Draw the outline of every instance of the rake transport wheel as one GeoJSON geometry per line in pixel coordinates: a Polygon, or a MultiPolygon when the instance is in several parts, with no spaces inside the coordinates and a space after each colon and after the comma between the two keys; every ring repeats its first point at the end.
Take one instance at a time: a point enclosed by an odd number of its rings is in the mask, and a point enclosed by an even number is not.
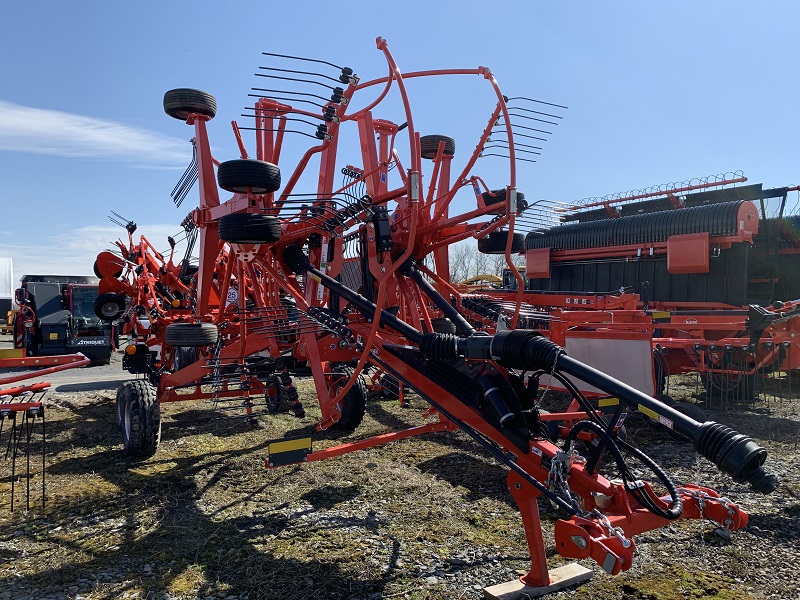
{"type": "Polygon", "coordinates": [[[218,223],[219,236],[222,240],[231,243],[251,244],[272,243],[276,242],[280,239],[281,233],[280,222],[277,217],[256,213],[234,213],[221,216],[218,223]]]}
{"type": "Polygon", "coordinates": [[[197,362],[198,358],[197,348],[192,346],[179,346],[174,347],[173,368],[175,372],[197,362]]]}
{"type": "Polygon", "coordinates": [[[164,339],[165,343],[174,347],[190,347],[209,346],[214,344],[218,341],[219,333],[216,325],[212,323],[173,323],[166,326],[164,333],[164,339]]]}
{"type": "MultiPolygon", "coordinates": [[[[341,418],[331,427],[340,430],[351,430],[356,428],[361,422],[365,414],[367,395],[367,387],[363,377],[359,376],[346,395],[342,398],[337,406],[341,412],[341,418]]],[[[334,368],[333,373],[343,375],[332,385],[331,394],[334,395],[351,379],[355,371],[350,367],[338,365],[334,368]]]]}
{"type": "Polygon", "coordinates": [[[278,166],[264,161],[253,159],[236,159],[223,162],[219,165],[217,172],[217,180],[220,188],[233,193],[246,194],[251,191],[256,194],[261,194],[275,192],[280,188],[281,180],[281,174],[278,166]]]}
{"type": "MultiPolygon", "coordinates": [[[[538,435],[547,439],[556,445],[559,440],[559,422],[554,420],[543,420],[539,419],[538,427],[539,431],[538,435]]],[[[551,411],[536,407],[535,412],[539,415],[545,415],[550,414],[551,411]]]]}
{"type": "Polygon", "coordinates": [[[384,398],[394,400],[399,399],[400,391],[399,381],[391,375],[385,373],[380,376],[379,383],[381,387],[381,394],[384,398]]]}
{"type": "MultiPolygon", "coordinates": [[[[504,189],[492,190],[489,192],[483,192],[481,195],[485,206],[498,205],[498,213],[500,209],[504,209],[506,201],[506,189],[504,189]]],[[[524,193],[517,191],[517,208],[518,212],[527,208],[527,204],[524,193]]]]}
{"type": "Polygon", "coordinates": [[[444,141],[445,142],[443,154],[449,156],[453,156],[455,152],[455,139],[442,135],[427,135],[420,138],[421,157],[425,159],[434,159],[437,153],[440,141],[444,141]]]}
{"type": "Polygon", "coordinates": [[[265,396],[265,401],[268,412],[272,414],[281,413],[287,413],[291,412],[295,401],[290,396],[290,390],[281,385],[279,376],[275,375],[270,375],[265,381],[265,386],[267,389],[265,396]],[[273,393],[272,395],[268,394],[270,389],[273,393]]]}
{"type": "Polygon", "coordinates": [[[215,116],[217,107],[215,98],[210,94],[199,90],[187,88],[178,88],[166,92],[164,96],[163,103],[165,113],[170,116],[179,120],[186,121],[190,113],[198,113],[212,118],[215,116]]]}
{"type": "Polygon", "coordinates": [[[123,444],[125,452],[137,458],[146,458],[152,456],[156,451],[160,442],[161,432],[160,407],[158,402],[155,388],[144,379],[125,382],[121,389],[122,401],[124,405],[123,422],[123,444]]]}
{"type": "Polygon", "coordinates": [[[124,386],[121,386],[117,389],[115,406],[116,418],[117,425],[121,430],[124,429],[125,409],[125,402],[123,394],[123,390],[124,386]]]}
{"type": "MultiPolygon", "coordinates": [[[[100,271],[97,261],[94,261],[93,268],[96,277],[101,278],[104,276],[100,271]]],[[[121,276],[123,272],[122,268],[119,269],[112,274],[112,277],[117,278],[121,276]]]]}
{"type": "MultiPolygon", "coordinates": [[[[509,233],[508,231],[494,231],[483,237],[478,240],[478,251],[485,254],[504,254],[509,233]]],[[[514,233],[511,245],[511,253],[516,254],[525,251],[525,235],[521,233],[514,233]]]]}
{"type": "Polygon", "coordinates": [[[113,321],[117,319],[124,313],[126,306],[125,296],[111,292],[107,292],[98,296],[94,303],[93,308],[95,315],[100,319],[104,321],[113,321]]]}

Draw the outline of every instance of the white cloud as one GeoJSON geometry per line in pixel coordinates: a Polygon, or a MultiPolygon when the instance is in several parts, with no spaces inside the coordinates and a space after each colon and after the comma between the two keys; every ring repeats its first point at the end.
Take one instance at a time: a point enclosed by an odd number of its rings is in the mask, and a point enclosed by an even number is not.
{"type": "MultiPolygon", "coordinates": [[[[128,242],[127,232],[122,227],[112,226],[88,226],[75,229],[68,234],[62,234],[37,238],[35,245],[20,245],[0,242],[0,257],[11,257],[13,262],[14,280],[15,287],[24,274],[93,275],[93,265],[98,254],[105,250],[117,251],[115,240],[121,240],[127,248],[128,242]]],[[[168,236],[172,236],[177,241],[174,262],[181,261],[185,251],[184,236],[179,225],[155,224],[153,225],[141,225],[133,235],[134,244],[139,244],[143,235],[158,252],[162,252],[168,258],[169,249],[168,236]]]]}
{"type": "Polygon", "coordinates": [[[76,158],[91,158],[150,167],[185,166],[191,155],[188,139],[166,136],[157,132],[136,128],[120,123],[53,110],[28,107],[0,100],[0,150],[35,153],[76,158]]]}

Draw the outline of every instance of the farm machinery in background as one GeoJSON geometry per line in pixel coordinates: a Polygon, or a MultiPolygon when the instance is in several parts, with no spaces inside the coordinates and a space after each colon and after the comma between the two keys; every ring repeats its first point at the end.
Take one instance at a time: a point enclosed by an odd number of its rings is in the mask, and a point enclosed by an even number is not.
{"type": "Polygon", "coordinates": [[[14,348],[0,350],[0,369],[9,369],[0,378],[0,424],[0,444],[6,448],[5,458],[10,460],[8,485],[0,479],[0,498],[8,497],[12,512],[21,488],[24,492],[26,509],[30,509],[32,488],[41,488],[41,502],[45,504],[45,442],[46,434],[44,397],[51,385],[47,381],[19,384],[26,380],[41,377],[63,370],[94,364],[108,364],[114,343],[114,331],[111,323],[96,316],[93,309],[97,288],[94,278],[78,276],[26,275],[21,280],[21,287],[15,290],[16,309],[10,312],[14,348]],[[42,465],[37,480],[36,465],[42,465]]]}
{"type": "Polygon", "coordinates": [[[22,287],[16,290],[15,299],[19,308],[12,311],[12,334],[14,338],[14,348],[0,350],[0,369],[9,370],[0,377],[0,446],[5,447],[4,458],[11,462],[0,479],[0,498],[7,499],[12,512],[21,489],[25,499],[25,509],[31,509],[32,488],[41,490],[41,503],[45,504],[45,452],[46,429],[44,396],[50,387],[50,382],[19,383],[60,371],[107,361],[111,351],[111,325],[92,316],[92,305],[97,294],[96,287],[79,277],[39,276],[26,275],[22,279],[22,287]],[[37,477],[36,466],[42,467],[37,477]],[[101,343],[81,343],[96,340],[101,343]]]}
{"type": "MultiPolygon", "coordinates": [[[[698,421],[568,355],[539,325],[539,314],[523,314],[524,285],[518,272],[510,317],[481,329],[466,318],[468,299],[449,282],[448,248],[458,241],[475,238],[481,251],[504,256],[509,269],[526,240],[514,225],[531,207],[517,188],[516,165],[530,143],[530,121],[557,124],[558,105],[504,96],[487,68],[401,72],[382,37],[376,44],[388,64],[389,75],[363,82],[349,68],[313,61],[335,71],[329,97],[304,91],[309,72],[264,66],[259,74],[276,85],[291,79],[301,90],[254,89],[255,104],[247,110],[253,127],[231,124],[241,157],[221,162],[212,156],[206,123],[216,115],[216,100],[208,93],[183,87],[164,95],[165,112],[194,128],[194,161],[176,190],[179,203],[197,178],[200,202],[185,222],[195,238],[200,261],[190,275],[183,262],[159,256],[146,241],[120,243],[119,253],[99,254],[100,290],[109,304],[98,312],[123,321],[130,339],[122,366],[143,376],[121,386],[117,396],[117,412],[127,452],[146,458],[156,452],[160,437],[160,403],[200,398],[242,406],[248,419],[258,412],[288,411],[301,418],[305,413],[285,364],[288,357],[307,362],[312,373],[321,414],[317,429],[357,429],[366,410],[367,377],[400,396],[408,387],[429,404],[426,424],[315,451],[310,438],[287,438],[270,442],[267,467],[326,458],[424,433],[460,429],[509,470],[508,487],[520,510],[531,556],[531,568],[518,584],[547,591],[588,577],[587,572],[549,572],[536,499],[546,497],[565,511],[555,528],[556,549],[565,557],[592,558],[612,575],[631,567],[635,545],[630,536],[668,524],[676,518],[711,518],[730,530],[747,525],[746,513],[705,486],[677,485],[659,466],[619,435],[626,411],[639,406],[649,411],[722,471],[764,493],[772,492],[777,481],[762,468],[767,453],[746,436],[718,423],[698,421]],[[475,148],[458,172],[454,171],[455,139],[442,135],[419,135],[412,112],[410,86],[418,80],[474,76],[484,83],[490,102],[475,148]],[[537,405],[537,388],[546,377],[570,391],[581,411],[568,414],[555,429],[537,405]],[[313,141],[285,180],[280,167],[290,136],[306,133],[313,141]],[[504,186],[490,186],[473,172],[479,160],[504,156],[504,186]],[[577,379],[621,400],[612,415],[601,415],[576,384],[577,379]],[[391,91],[397,92],[402,122],[396,123],[376,114],[391,91]],[[605,449],[611,454],[615,478],[600,473],[599,456],[605,449]],[[250,156],[241,131],[255,131],[255,157],[250,156]],[[297,191],[307,170],[315,185],[313,192],[297,191]],[[590,440],[585,456],[577,453],[578,440],[590,440]],[[339,153],[356,152],[342,169],[339,153]],[[356,143],[348,148],[346,133],[355,132],[356,143]],[[467,210],[454,198],[469,195],[467,210]],[[652,472],[652,481],[642,480],[642,469],[652,472]],[[319,111],[296,107],[314,103],[319,111]],[[222,201],[220,188],[233,196],[222,201]]],[[[268,54],[287,67],[310,59],[268,54]]],[[[627,300],[608,297],[609,305],[627,300]]]]}
{"type": "Polygon", "coordinates": [[[80,352],[91,360],[92,364],[109,364],[112,351],[115,346],[115,334],[113,324],[97,316],[94,311],[94,304],[98,294],[97,281],[94,277],[46,275],[24,275],[21,280],[21,287],[15,291],[15,300],[19,308],[13,315],[12,332],[15,348],[23,349],[26,356],[38,356],[42,357],[80,352]]]}
{"type": "MultiPolygon", "coordinates": [[[[650,340],[657,379],[652,393],[665,394],[669,374],[697,372],[706,390],[706,404],[726,406],[753,402],[769,386],[769,393],[780,394],[782,385],[767,386],[768,380],[800,368],[800,318],[800,221],[797,215],[785,215],[788,194],[799,187],[764,189],[760,184],[725,188],[747,180],[739,173],[678,185],[670,185],[628,196],[613,196],[560,208],[562,224],[530,231],[526,236],[525,267],[520,271],[526,283],[525,300],[528,311],[546,306],[554,340],[564,344],[564,335],[580,338],[587,329],[602,330],[620,342],[628,335],[650,340]],[[616,307],[601,306],[599,299],[610,295],[619,299],[616,307]],[[777,200],[778,206],[768,210],[769,199],[777,200]],[[558,290],[594,290],[578,293],[558,290]],[[585,314],[574,308],[593,310],[585,314]]],[[[482,302],[496,313],[510,315],[517,281],[506,272],[503,290],[491,290],[482,302]]],[[[638,372],[627,363],[620,372],[638,372]]],[[[586,351],[602,355],[600,347],[586,351]]]]}
{"type": "Polygon", "coordinates": [[[20,486],[24,492],[26,510],[31,508],[32,487],[40,489],[42,507],[45,503],[45,487],[46,427],[44,398],[51,384],[45,381],[23,384],[19,382],[48,375],[63,370],[89,365],[92,361],[80,352],[68,355],[34,356],[25,356],[24,351],[16,349],[1,349],[0,354],[0,369],[10,371],[0,376],[0,447],[5,447],[4,459],[10,461],[10,465],[0,471],[0,504],[4,505],[7,496],[10,510],[14,510],[20,486]],[[41,464],[38,481],[35,468],[41,464]]]}

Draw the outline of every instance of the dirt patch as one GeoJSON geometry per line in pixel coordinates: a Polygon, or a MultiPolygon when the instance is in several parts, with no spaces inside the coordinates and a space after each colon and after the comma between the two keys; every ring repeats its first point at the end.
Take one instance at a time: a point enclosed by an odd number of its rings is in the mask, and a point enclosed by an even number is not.
{"type": "MultiPolygon", "coordinates": [[[[309,413],[305,420],[282,414],[260,418],[256,427],[246,425],[240,405],[196,401],[162,405],[163,441],[155,457],[138,463],[125,458],[114,416],[115,389],[69,388],[48,393],[47,505],[8,513],[9,487],[6,466],[0,466],[0,599],[200,598],[255,599],[480,598],[484,587],[513,579],[528,569],[527,547],[516,507],[505,487],[506,472],[462,433],[422,436],[320,462],[269,470],[264,468],[268,440],[311,432],[318,416],[311,379],[299,379],[298,388],[309,413]]],[[[627,435],[680,482],[707,484],[747,509],[751,524],[725,542],[707,521],[684,521],[635,537],[639,549],[633,569],[611,578],[589,561],[582,562],[597,573],[591,582],[550,597],[657,599],[690,598],[800,598],[796,574],[800,537],[799,399],[796,392],[770,395],[750,406],[712,408],[708,417],[752,436],[770,452],[767,466],[782,479],[778,489],[766,498],[731,480],[685,445],[631,416],[627,435]]],[[[411,408],[400,408],[397,402],[371,398],[364,423],[353,435],[315,434],[315,450],[399,427],[426,423],[422,401],[412,396],[411,408]]],[[[550,567],[563,564],[552,543],[552,527],[560,512],[542,502],[541,507],[550,567]]],[[[670,394],[677,399],[698,400],[698,389],[691,378],[673,379],[670,394]]]]}

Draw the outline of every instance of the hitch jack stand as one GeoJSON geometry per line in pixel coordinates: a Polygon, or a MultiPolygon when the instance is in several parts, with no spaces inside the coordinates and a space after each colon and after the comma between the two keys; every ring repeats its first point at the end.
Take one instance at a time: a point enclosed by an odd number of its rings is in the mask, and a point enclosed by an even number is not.
{"type": "Polygon", "coordinates": [[[518,579],[484,588],[484,597],[494,600],[511,600],[528,597],[539,597],[592,579],[593,572],[577,563],[570,563],[552,570],[548,569],[537,501],[539,492],[514,471],[510,471],[507,477],[507,485],[520,511],[531,558],[531,568],[528,574],[518,579]]]}

